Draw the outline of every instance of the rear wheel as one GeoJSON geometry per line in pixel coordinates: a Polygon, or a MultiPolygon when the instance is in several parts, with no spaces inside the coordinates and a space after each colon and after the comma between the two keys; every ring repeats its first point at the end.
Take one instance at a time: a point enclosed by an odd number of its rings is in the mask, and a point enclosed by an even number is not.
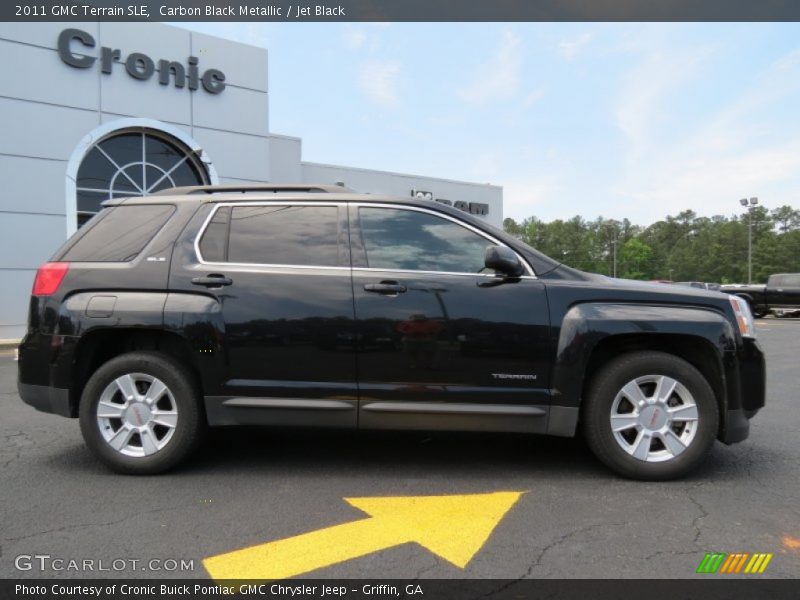
{"type": "Polygon", "coordinates": [[[588,444],[599,459],[618,473],[631,478],[649,480],[666,480],[683,476],[702,462],[715,441],[719,420],[717,404],[712,389],[701,373],[689,363],[673,355],[657,352],[638,352],[621,356],[604,366],[593,379],[583,410],[583,427],[588,444]]]}
{"type": "Polygon", "coordinates": [[[165,471],[175,466],[190,454],[199,441],[204,429],[204,422],[199,406],[199,395],[187,370],[167,355],[153,352],[135,352],[116,357],[99,368],[91,377],[84,389],[79,409],[81,430],[85,441],[90,448],[104,463],[117,472],[132,474],[151,474],[165,471]]]}

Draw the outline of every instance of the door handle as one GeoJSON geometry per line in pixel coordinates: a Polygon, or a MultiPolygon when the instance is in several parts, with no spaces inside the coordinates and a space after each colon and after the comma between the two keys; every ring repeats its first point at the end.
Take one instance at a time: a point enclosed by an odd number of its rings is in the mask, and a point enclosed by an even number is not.
{"type": "Polygon", "coordinates": [[[383,281],[379,283],[364,284],[364,291],[375,293],[386,295],[405,293],[407,290],[406,286],[394,281],[383,281]]]}
{"type": "Polygon", "coordinates": [[[784,292],[784,289],[782,288],[777,288],[777,290],[775,291],[780,292],[784,292]]]}
{"type": "Polygon", "coordinates": [[[221,274],[209,274],[208,276],[202,277],[196,277],[191,280],[192,284],[203,286],[210,288],[228,286],[234,282],[229,278],[221,274]]]}

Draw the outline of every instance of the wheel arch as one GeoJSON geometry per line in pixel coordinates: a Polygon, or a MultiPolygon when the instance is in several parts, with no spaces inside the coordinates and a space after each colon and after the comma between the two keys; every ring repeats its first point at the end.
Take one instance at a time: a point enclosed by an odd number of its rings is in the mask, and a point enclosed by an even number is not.
{"type": "Polygon", "coordinates": [[[714,394],[721,418],[725,413],[727,405],[725,379],[721,358],[710,343],[704,338],[686,334],[664,334],[656,336],[647,336],[635,334],[624,334],[615,336],[610,336],[600,341],[591,354],[588,361],[581,391],[581,398],[585,398],[596,375],[605,364],[625,354],[646,351],[658,351],[681,358],[698,370],[708,382],[714,394]]]}
{"type": "Polygon", "coordinates": [[[559,431],[554,433],[565,435],[573,435],[580,418],[580,407],[593,378],[602,366],[620,355],[644,350],[665,352],[680,357],[699,370],[710,384],[718,404],[720,417],[719,438],[725,430],[729,398],[727,386],[727,366],[733,359],[736,349],[736,339],[731,325],[725,316],[712,310],[690,306],[615,304],[590,303],[573,306],[565,315],[560,333],[552,380],[553,405],[562,411],[569,410],[572,415],[571,433],[559,431]]]}
{"type": "Polygon", "coordinates": [[[157,351],[178,360],[189,372],[200,395],[203,388],[200,367],[189,342],[178,334],[156,329],[130,328],[98,328],[88,332],[80,338],[75,350],[75,360],[73,364],[70,391],[70,408],[73,416],[77,417],[80,398],[88,380],[98,368],[113,358],[130,352],[141,351],[157,351]]]}

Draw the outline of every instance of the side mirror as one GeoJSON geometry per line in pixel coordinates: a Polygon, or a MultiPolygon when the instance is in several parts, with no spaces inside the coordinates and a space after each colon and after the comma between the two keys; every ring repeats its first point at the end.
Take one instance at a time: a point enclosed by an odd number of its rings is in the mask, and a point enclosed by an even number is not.
{"type": "Polygon", "coordinates": [[[496,271],[508,277],[519,277],[524,274],[525,270],[516,253],[507,247],[499,246],[487,246],[485,253],[485,267],[496,271]]]}

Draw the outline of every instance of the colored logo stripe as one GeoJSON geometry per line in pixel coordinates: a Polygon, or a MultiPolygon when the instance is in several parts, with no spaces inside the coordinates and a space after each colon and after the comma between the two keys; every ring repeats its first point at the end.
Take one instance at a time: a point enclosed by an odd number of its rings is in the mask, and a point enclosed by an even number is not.
{"type": "Polygon", "coordinates": [[[707,553],[696,572],[699,573],[716,573],[726,556],[726,553],[707,553]]]}
{"type": "Polygon", "coordinates": [[[745,553],[706,553],[703,559],[697,569],[696,573],[711,574],[717,573],[726,574],[738,574],[742,572],[749,574],[763,573],[773,557],[773,553],[757,553],[753,554],[745,553]]]}
{"type": "Polygon", "coordinates": [[[748,553],[733,553],[735,554],[730,554],[720,570],[720,573],[728,573],[730,574],[739,572],[744,564],[749,555],[748,553]]]}
{"type": "Polygon", "coordinates": [[[759,554],[754,554],[744,571],[746,573],[763,573],[773,556],[773,554],[766,554],[763,553],[759,554]]]}
{"type": "Polygon", "coordinates": [[[735,568],[735,573],[739,573],[742,569],[744,567],[745,563],[749,556],[749,553],[743,553],[735,568]]]}

